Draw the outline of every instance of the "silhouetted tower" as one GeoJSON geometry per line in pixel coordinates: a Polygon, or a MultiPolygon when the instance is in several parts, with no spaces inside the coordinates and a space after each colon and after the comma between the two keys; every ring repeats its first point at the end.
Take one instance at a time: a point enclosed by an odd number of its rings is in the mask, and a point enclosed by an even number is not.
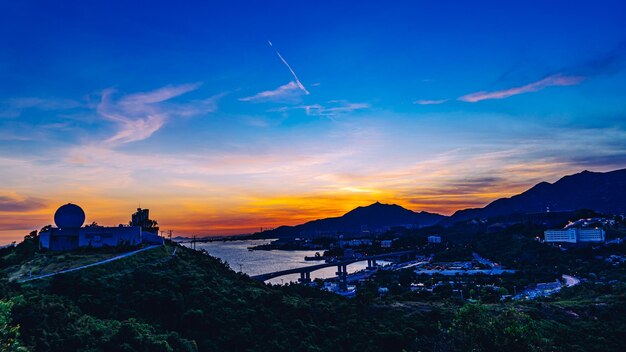
{"type": "Polygon", "coordinates": [[[131,226],[144,226],[144,225],[149,219],[149,209],[147,209],[137,208],[137,212],[131,215],[131,226]]]}

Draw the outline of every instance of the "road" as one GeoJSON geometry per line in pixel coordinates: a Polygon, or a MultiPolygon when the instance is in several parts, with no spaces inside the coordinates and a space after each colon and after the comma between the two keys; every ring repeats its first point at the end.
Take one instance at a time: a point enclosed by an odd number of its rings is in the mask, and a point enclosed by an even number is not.
{"type": "Polygon", "coordinates": [[[545,290],[537,289],[525,290],[521,293],[512,298],[515,300],[520,299],[533,299],[539,297],[543,297],[551,295],[558,292],[564,287],[572,287],[578,285],[581,281],[581,280],[573,276],[563,274],[562,278],[565,282],[560,285],[562,286],[549,289],[545,290]]]}
{"type": "Polygon", "coordinates": [[[29,277],[26,279],[16,280],[20,283],[23,283],[35,280],[51,277],[57,275],[71,272],[76,271],[95,266],[104,264],[131,256],[141,252],[149,250],[155,248],[163,246],[161,245],[153,245],[137,250],[130,252],[125,253],[108,259],[93,263],[81,266],[75,268],[67,269],[43,275],[29,277]]]}

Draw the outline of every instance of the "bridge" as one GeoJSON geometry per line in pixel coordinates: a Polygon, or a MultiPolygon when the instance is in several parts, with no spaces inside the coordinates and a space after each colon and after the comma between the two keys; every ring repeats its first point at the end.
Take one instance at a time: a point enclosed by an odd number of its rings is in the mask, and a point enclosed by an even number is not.
{"type": "Polygon", "coordinates": [[[368,263],[367,267],[368,269],[376,267],[376,260],[378,260],[393,257],[400,257],[416,253],[415,249],[414,250],[403,251],[379,254],[358,258],[354,258],[340,261],[309,266],[279,271],[252,276],[250,277],[255,280],[264,281],[286,275],[299,273],[300,277],[298,281],[302,283],[307,283],[311,282],[310,273],[324,268],[336,266],[338,270],[336,273],[340,281],[340,287],[345,290],[347,286],[347,265],[358,262],[367,261],[368,263]]]}

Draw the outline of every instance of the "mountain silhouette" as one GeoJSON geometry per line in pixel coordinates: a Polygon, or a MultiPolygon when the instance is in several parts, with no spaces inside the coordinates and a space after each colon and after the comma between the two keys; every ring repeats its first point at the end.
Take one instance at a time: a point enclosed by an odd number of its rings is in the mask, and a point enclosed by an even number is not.
{"type": "Polygon", "coordinates": [[[586,170],[576,174],[565,176],[554,183],[542,182],[522,193],[508,198],[503,198],[496,200],[484,207],[460,210],[441,222],[447,224],[451,224],[472,219],[479,219],[514,214],[523,214],[545,212],[549,209],[551,211],[572,211],[582,209],[588,209],[603,213],[618,214],[626,212],[626,168],[609,172],[591,172],[586,170]]]}
{"type": "Polygon", "coordinates": [[[424,212],[415,212],[407,209],[395,204],[382,204],[377,202],[368,206],[358,207],[339,217],[334,217],[316,220],[295,226],[282,226],[270,231],[264,232],[264,235],[288,236],[293,235],[311,236],[323,234],[329,234],[339,232],[359,232],[365,227],[370,230],[374,231],[388,227],[405,225],[426,226],[434,225],[446,217],[439,214],[424,212]]]}
{"type": "Polygon", "coordinates": [[[406,225],[428,226],[437,224],[448,225],[473,219],[481,219],[518,214],[542,213],[547,211],[560,212],[588,209],[603,213],[614,214],[626,213],[626,168],[608,172],[592,172],[586,170],[576,174],[565,176],[553,183],[541,182],[524,192],[509,198],[500,198],[483,207],[460,210],[448,217],[439,214],[426,212],[414,212],[395,204],[382,204],[377,202],[368,206],[358,207],[339,217],[333,217],[311,221],[300,225],[292,226],[282,226],[270,231],[263,232],[263,237],[272,236],[282,237],[291,236],[311,236],[341,232],[360,232],[363,226],[372,231],[380,230],[388,227],[406,225]]]}

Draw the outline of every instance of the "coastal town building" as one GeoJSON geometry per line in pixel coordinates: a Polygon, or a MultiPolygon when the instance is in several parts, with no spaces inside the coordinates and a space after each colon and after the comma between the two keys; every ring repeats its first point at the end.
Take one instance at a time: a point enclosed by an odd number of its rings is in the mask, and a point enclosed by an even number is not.
{"type": "Polygon", "coordinates": [[[432,235],[433,236],[428,236],[428,243],[441,243],[441,238],[440,236],[432,235]]]}
{"type": "Polygon", "coordinates": [[[585,242],[604,242],[605,238],[605,231],[601,228],[577,228],[571,227],[566,229],[556,230],[546,230],[544,233],[544,241],[549,243],[554,242],[574,243],[585,242]]]}
{"type": "Polygon", "coordinates": [[[384,248],[391,248],[392,246],[393,240],[384,240],[382,241],[381,242],[381,247],[384,248]]]}

